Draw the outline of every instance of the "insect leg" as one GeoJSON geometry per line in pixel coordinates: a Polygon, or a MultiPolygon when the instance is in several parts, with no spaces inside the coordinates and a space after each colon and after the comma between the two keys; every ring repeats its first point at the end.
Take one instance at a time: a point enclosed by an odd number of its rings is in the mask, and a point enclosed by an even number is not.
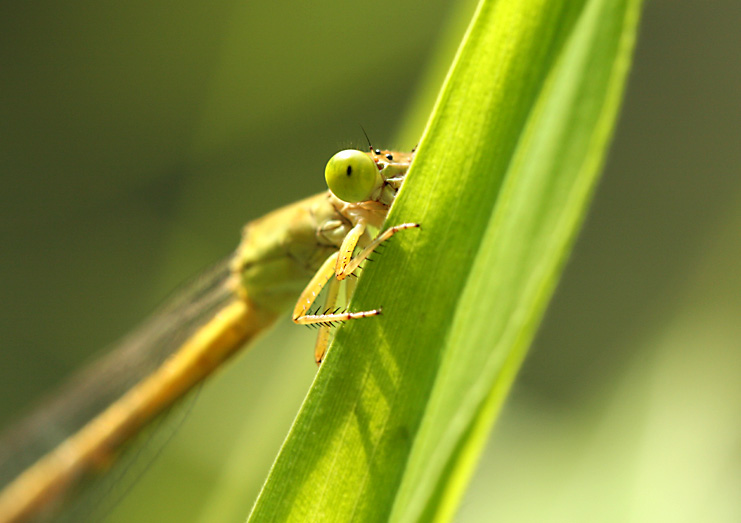
{"type": "MultiPolygon", "coordinates": [[[[340,280],[344,279],[355,271],[362,262],[382,243],[401,230],[419,227],[419,224],[407,223],[389,228],[368,244],[356,257],[352,259],[352,254],[359,240],[365,232],[365,223],[357,225],[349,232],[338,251],[327,258],[302,293],[294,309],[292,318],[295,323],[309,325],[321,325],[315,346],[315,360],[319,365],[324,358],[329,340],[329,329],[333,323],[348,320],[373,316],[381,314],[381,308],[359,312],[342,312],[332,311],[338,298],[340,280]],[[329,285],[324,313],[309,314],[310,309],[325,286],[329,281],[329,285]]],[[[354,281],[348,290],[348,299],[354,287],[354,281]]]]}
{"type": "MultiPolygon", "coordinates": [[[[315,361],[319,366],[323,360],[326,353],[330,338],[330,331],[331,325],[327,324],[320,326],[315,345],[315,361]]],[[[325,303],[325,312],[333,310],[337,301],[338,293],[339,293],[340,281],[335,278],[329,280],[326,300],[325,303]]]]}
{"type": "Polygon", "coordinates": [[[340,267],[340,259],[338,259],[337,274],[337,279],[343,279],[354,272],[363,261],[368,258],[379,245],[390,238],[396,233],[402,230],[413,228],[418,228],[420,224],[414,223],[405,223],[388,228],[371,242],[355,257],[351,259],[347,259],[343,267],[340,267]]]}
{"type": "Polygon", "coordinates": [[[329,279],[334,275],[337,257],[340,253],[334,253],[325,260],[325,261],[302,292],[297,302],[293,311],[292,318],[295,323],[302,324],[318,323],[320,322],[305,321],[305,318],[312,316],[307,314],[329,279]]]}
{"type": "Polygon", "coordinates": [[[341,280],[347,277],[352,271],[348,272],[346,270],[347,266],[351,263],[353,253],[360,239],[365,232],[366,228],[366,224],[364,222],[360,222],[351,229],[344,239],[340,248],[335,270],[335,274],[338,280],[341,280]]]}
{"type": "MultiPolygon", "coordinates": [[[[334,275],[336,262],[339,253],[335,253],[327,258],[302,293],[294,309],[292,318],[295,323],[304,325],[319,324],[325,324],[329,325],[335,322],[372,316],[382,313],[380,309],[358,312],[330,312],[319,314],[309,314],[309,310],[319,295],[329,279],[334,275]]],[[[330,288],[330,294],[333,295],[332,306],[336,300],[338,290],[330,288]]]]}

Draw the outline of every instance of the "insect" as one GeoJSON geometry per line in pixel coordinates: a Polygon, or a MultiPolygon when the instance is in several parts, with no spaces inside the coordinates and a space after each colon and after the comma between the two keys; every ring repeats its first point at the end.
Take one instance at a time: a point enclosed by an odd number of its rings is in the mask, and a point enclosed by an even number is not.
{"type": "MultiPolygon", "coordinates": [[[[353,312],[336,308],[341,280],[347,280],[379,245],[401,230],[419,227],[417,223],[404,223],[381,230],[390,207],[402,185],[414,154],[371,149],[368,153],[350,149],[334,154],[324,170],[329,190],[277,210],[244,226],[241,244],[231,256],[182,291],[174,300],[127,338],[105,360],[85,371],[53,406],[32,416],[0,440],[0,480],[9,479],[0,492],[0,523],[26,521],[48,516],[88,478],[106,471],[115,460],[121,448],[147,424],[214,371],[233,354],[267,328],[295,302],[292,316],[294,323],[319,326],[314,358],[318,365],[324,359],[333,323],[380,315],[381,309],[353,312]],[[312,311],[321,292],[326,287],[324,308],[312,311]],[[34,458],[25,458],[22,449],[36,447],[34,458]],[[59,438],[47,438],[48,433],[65,434],[59,438]],[[369,229],[381,231],[374,239],[369,229]],[[89,413],[84,416],[71,415],[78,411],[89,413]]],[[[346,283],[349,296],[354,288],[354,280],[346,283]]]]}

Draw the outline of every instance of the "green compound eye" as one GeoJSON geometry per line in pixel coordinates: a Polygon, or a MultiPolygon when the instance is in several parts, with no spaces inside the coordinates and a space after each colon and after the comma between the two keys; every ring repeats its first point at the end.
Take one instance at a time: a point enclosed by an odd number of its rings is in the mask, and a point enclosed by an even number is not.
{"type": "Polygon", "coordinates": [[[374,161],[366,154],[357,150],[345,150],[335,154],[328,162],[325,169],[325,178],[328,186],[332,193],[340,199],[349,203],[355,203],[369,199],[380,177],[378,169],[374,161]]]}

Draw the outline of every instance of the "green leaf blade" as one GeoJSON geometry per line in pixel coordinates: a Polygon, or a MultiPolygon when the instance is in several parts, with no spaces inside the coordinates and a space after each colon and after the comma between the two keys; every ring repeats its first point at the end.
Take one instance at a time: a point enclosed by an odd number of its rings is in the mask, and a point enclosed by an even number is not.
{"type": "Polygon", "coordinates": [[[449,338],[449,348],[490,346],[488,351],[446,351],[428,407],[429,416],[423,422],[396,506],[405,508],[403,520],[414,519],[410,514],[443,515],[442,520],[449,519],[470,473],[471,465],[522,361],[579,226],[592,191],[616,115],[631,54],[639,6],[637,2],[593,2],[585,6],[535,106],[510,167],[494,213],[461,302],[483,305],[491,321],[482,321],[459,307],[449,338]],[[425,475],[439,478],[440,484],[425,481],[425,475]]]}
{"type": "Polygon", "coordinates": [[[420,222],[422,231],[404,231],[392,240],[377,263],[367,266],[353,301],[353,310],[364,310],[384,305],[384,316],[377,321],[359,321],[341,328],[253,511],[252,520],[447,520],[452,516],[487,433],[523,359],[585,211],[614,122],[629,61],[640,2],[611,0],[563,3],[531,0],[519,2],[482,2],[443,89],[402,192],[390,214],[388,223],[420,222]]]}

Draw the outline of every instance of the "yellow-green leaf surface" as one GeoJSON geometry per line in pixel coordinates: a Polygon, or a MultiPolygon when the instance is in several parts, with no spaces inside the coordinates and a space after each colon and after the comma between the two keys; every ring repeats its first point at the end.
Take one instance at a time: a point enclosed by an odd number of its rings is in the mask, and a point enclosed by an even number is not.
{"type": "Polygon", "coordinates": [[[614,125],[631,56],[641,1],[637,0],[544,1],[482,1],[479,6],[437,101],[407,181],[386,223],[419,222],[423,229],[400,232],[365,269],[352,304],[354,311],[383,306],[383,317],[353,322],[339,329],[336,338],[250,516],[256,521],[402,521],[451,519],[487,434],[527,350],[587,208],[614,125]]]}

